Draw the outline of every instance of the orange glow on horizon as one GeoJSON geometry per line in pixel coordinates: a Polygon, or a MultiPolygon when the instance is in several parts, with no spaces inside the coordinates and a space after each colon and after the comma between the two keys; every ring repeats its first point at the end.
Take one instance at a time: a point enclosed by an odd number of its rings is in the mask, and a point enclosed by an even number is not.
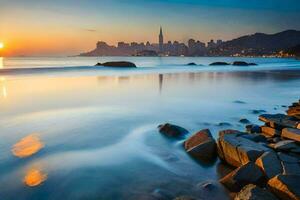
{"type": "Polygon", "coordinates": [[[12,153],[16,156],[22,158],[30,156],[36,153],[45,146],[44,145],[40,140],[39,138],[36,134],[32,134],[23,138],[14,145],[12,149],[12,153]]]}

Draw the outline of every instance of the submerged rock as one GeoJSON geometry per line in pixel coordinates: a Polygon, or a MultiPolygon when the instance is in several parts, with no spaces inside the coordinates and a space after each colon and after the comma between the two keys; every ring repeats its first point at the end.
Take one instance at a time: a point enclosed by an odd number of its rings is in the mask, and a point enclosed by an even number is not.
{"type": "Polygon", "coordinates": [[[117,62],[113,62],[97,63],[96,66],[114,67],[122,67],[127,68],[125,67],[132,68],[136,68],[136,65],[135,64],[131,62],[121,61],[115,61],[117,62]]]}
{"type": "Polygon", "coordinates": [[[165,124],[163,124],[158,126],[159,130],[159,132],[165,135],[165,136],[177,138],[179,137],[183,137],[184,135],[188,133],[189,132],[185,129],[179,126],[167,123],[165,124]]]}
{"type": "Polygon", "coordinates": [[[247,124],[252,123],[247,119],[243,118],[239,120],[240,123],[247,124]]]}
{"type": "Polygon", "coordinates": [[[253,162],[250,162],[236,169],[221,179],[220,182],[226,186],[230,191],[234,191],[236,192],[246,185],[251,183],[255,184],[259,184],[262,181],[264,177],[261,171],[253,162]]]}
{"type": "Polygon", "coordinates": [[[237,100],[232,103],[242,104],[246,104],[246,102],[239,100],[237,100]]]}
{"type": "Polygon", "coordinates": [[[209,65],[211,66],[220,66],[231,65],[229,63],[225,62],[214,62],[209,65]]]}
{"type": "Polygon", "coordinates": [[[284,200],[299,200],[300,198],[300,189],[299,184],[300,176],[294,175],[279,175],[275,177],[268,181],[268,185],[272,192],[281,199],[284,200]]]}
{"type": "Polygon", "coordinates": [[[208,160],[215,158],[216,154],[216,143],[209,130],[207,129],[203,129],[205,130],[201,130],[195,134],[185,141],[184,146],[186,151],[194,157],[201,159],[208,160]]]}
{"type": "Polygon", "coordinates": [[[235,200],[278,200],[278,198],[277,198],[270,192],[255,185],[251,184],[249,184],[242,188],[242,190],[238,193],[234,199],[235,200]]]}

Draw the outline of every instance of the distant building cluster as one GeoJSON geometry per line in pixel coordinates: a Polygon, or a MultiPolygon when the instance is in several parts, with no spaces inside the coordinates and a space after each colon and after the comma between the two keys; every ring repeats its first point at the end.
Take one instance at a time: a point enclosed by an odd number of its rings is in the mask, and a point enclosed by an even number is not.
{"type": "Polygon", "coordinates": [[[176,41],[172,42],[173,41],[164,42],[163,31],[161,27],[160,30],[158,39],[158,43],[154,43],[150,44],[150,42],[142,43],[133,42],[129,43],[123,42],[118,42],[117,46],[113,46],[109,45],[105,42],[101,41],[97,42],[96,49],[90,52],[79,54],[82,56],[202,56],[209,55],[210,50],[216,48],[222,44],[222,40],[218,40],[215,42],[212,40],[206,44],[198,40],[198,41],[193,39],[189,39],[187,44],[180,42],[176,41]]]}

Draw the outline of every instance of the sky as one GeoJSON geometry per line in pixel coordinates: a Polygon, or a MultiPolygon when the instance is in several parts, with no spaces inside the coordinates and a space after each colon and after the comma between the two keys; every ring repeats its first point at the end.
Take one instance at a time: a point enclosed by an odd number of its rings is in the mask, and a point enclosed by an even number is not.
{"type": "Polygon", "coordinates": [[[274,33],[289,29],[300,30],[300,0],[188,0],[42,0],[0,0],[0,42],[5,43],[5,48],[1,50],[3,55],[10,56],[59,56],[74,55],[94,49],[97,41],[101,40],[114,45],[119,41],[132,42],[130,41],[144,42],[148,41],[157,43],[159,27],[163,27],[165,40],[186,42],[190,38],[206,42],[212,39],[229,40],[244,35],[252,34],[257,32],[274,33]]]}

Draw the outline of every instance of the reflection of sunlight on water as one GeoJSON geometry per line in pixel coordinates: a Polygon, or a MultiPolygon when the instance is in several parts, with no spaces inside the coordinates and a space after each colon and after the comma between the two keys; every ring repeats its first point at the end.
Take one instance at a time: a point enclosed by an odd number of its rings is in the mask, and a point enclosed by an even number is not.
{"type": "Polygon", "coordinates": [[[3,61],[3,57],[0,57],[0,69],[4,68],[3,61]]]}
{"type": "Polygon", "coordinates": [[[47,179],[47,174],[45,173],[41,170],[36,168],[32,168],[27,171],[25,176],[23,180],[25,184],[31,187],[33,187],[39,185],[47,179]]]}
{"type": "MultiPolygon", "coordinates": [[[[5,99],[7,96],[7,91],[5,83],[6,79],[4,77],[0,77],[0,84],[2,87],[2,95],[5,99]]],[[[1,69],[1,64],[0,67],[1,69]]]]}
{"type": "Polygon", "coordinates": [[[21,158],[30,156],[34,154],[44,147],[44,144],[40,141],[39,137],[35,134],[31,134],[23,138],[14,145],[12,149],[12,153],[16,156],[21,158]]]}

